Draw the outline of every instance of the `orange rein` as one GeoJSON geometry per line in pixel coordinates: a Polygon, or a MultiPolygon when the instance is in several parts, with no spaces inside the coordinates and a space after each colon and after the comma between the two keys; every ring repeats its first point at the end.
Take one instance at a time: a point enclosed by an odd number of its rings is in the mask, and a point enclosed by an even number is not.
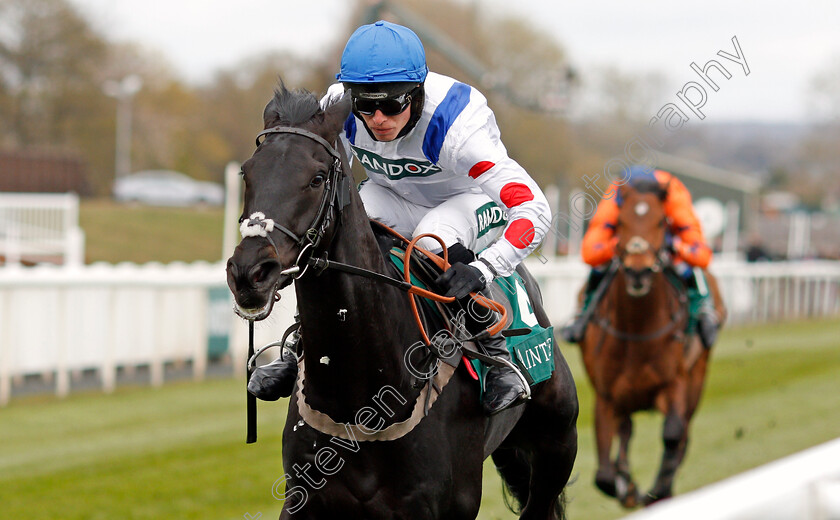
{"type": "MultiPolygon", "coordinates": [[[[404,271],[404,280],[411,286],[407,292],[411,295],[417,295],[437,302],[448,303],[455,301],[455,297],[447,297],[410,284],[410,263],[411,253],[416,249],[432,261],[445,272],[450,266],[448,259],[448,254],[445,244],[440,237],[432,234],[421,234],[409,241],[398,232],[383,224],[374,221],[387,231],[407,244],[405,252],[404,271]],[[443,252],[443,257],[415,246],[416,242],[425,237],[429,237],[435,240],[441,245],[443,252]]],[[[481,306],[501,314],[501,319],[485,331],[492,336],[498,334],[504,327],[507,321],[507,310],[503,305],[478,293],[472,292],[469,296],[481,306]]],[[[431,343],[421,319],[415,298],[410,298],[415,321],[422,335],[425,344],[430,345],[431,343]]]]}

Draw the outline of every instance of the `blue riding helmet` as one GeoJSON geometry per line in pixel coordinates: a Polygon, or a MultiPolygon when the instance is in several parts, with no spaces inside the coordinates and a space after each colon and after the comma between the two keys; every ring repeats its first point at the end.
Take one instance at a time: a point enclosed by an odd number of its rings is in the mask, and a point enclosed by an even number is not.
{"type": "Polygon", "coordinates": [[[415,33],[406,27],[385,21],[378,21],[373,24],[361,26],[351,35],[342,54],[340,71],[335,78],[343,83],[389,83],[402,82],[423,83],[428,73],[423,45],[415,33]]]}
{"type": "MultiPolygon", "coordinates": [[[[656,193],[663,201],[667,193],[667,187],[661,185],[655,174],[655,169],[651,167],[647,167],[639,165],[634,165],[624,172],[628,178],[626,184],[641,193],[656,193]]],[[[620,194],[617,202],[621,201],[620,194]]]]}
{"type": "Polygon", "coordinates": [[[636,187],[637,185],[654,184],[658,184],[658,181],[654,173],[654,168],[638,165],[631,166],[623,172],[627,180],[625,181],[631,186],[636,187]]]}

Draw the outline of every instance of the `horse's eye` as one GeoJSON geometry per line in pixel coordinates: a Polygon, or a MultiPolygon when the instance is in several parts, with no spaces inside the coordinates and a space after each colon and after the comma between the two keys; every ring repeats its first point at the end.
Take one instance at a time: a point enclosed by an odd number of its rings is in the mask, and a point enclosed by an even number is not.
{"type": "Polygon", "coordinates": [[[315,188],[316,188],[323,184],[325,180],[325,176],[323,174],[319,174],[314,177],[313,178],[310,183],[310,187],[315,188]]]}

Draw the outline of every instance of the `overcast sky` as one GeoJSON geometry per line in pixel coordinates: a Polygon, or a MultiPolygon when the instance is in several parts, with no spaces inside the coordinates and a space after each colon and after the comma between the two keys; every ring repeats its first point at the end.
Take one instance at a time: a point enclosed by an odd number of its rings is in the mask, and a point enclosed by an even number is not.
{"type": "MultiPolygon", "coordinates": [[[[658,106],[677,101],[677,93],[691,80],[705,86],[708,96],[702,111],[709,121],[749,120],[806,122],[817,117],[813,104],[808,101],[813,76],[833,63],[840,68],[840,3],[836,0],[706,0],[699,2],[600,0],[575,1],[547,0],[473,0],[486,12],[510,11],[530,21],[541,30],[557,38],[569,54],[572,64],[584,79],[601,67],[612,65],[626,71],[661,72],[668,80],[658,106]],[[712,71],[720,90],[713,92],[690,67],[692,61],[701,67],[714,58],[732,75],[728,80],[712,71]],[[740,65],[717,54],[720,50],[735,56],[732,38],[736,36],[750,75],[740,65]]],[[[113,41],[135,41],[164,55],[187,81],[198,82],[211,78],[214,70],[269,50],[291,50],[315,57],[337,42],[349,14],[348,0],[71,0],[113,41]]]]}

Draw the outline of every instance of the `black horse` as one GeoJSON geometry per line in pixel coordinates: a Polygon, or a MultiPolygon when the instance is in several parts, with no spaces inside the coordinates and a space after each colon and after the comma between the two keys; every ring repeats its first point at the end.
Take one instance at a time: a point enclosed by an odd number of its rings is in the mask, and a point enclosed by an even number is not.
{"type": "Polygon", "coordinates": [[[287,90],[282,84],[264,110],[264,139],[242,169],[244,184],[243,237],[227,265],[228,281],[239,315],[252,320],[264,319],[271,311],[276,292],[295,281],[305,356],[289,406],[282,447],[285,474],[275,485],[275,497],[285,500],[280,518],[327,518],[392,519],[476,518],[480,505],[483,460],[491,454],[511,494],[521,505],[521,518],[552,519],[563,517],[562,495],[576,457],[578,400],[572,376],[559,350],[554,346],[555,371],[550,379],[533,387],[533,396],[529,403],[488,418],[481,411],[478,385],[464,368],[441,364],[433,384],[418,384],[418,369],[406,362],[406,352],[421,340],[407,293],[378,279],[328,268],[326,260],[386,275],[390,273],[349,172],[338,136],[351,109],[347,98],[322,109],[312,93],[287,90]]]}

